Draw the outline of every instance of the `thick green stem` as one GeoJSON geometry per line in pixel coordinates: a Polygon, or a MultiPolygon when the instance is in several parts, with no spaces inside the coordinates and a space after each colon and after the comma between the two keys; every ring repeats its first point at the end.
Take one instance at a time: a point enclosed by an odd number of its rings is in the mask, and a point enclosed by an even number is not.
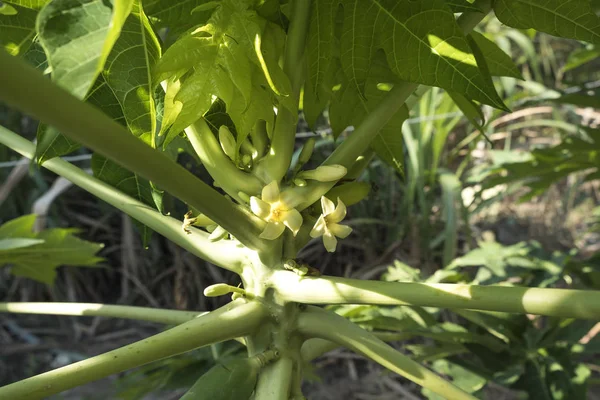
{"type": "MultiPolygon", "coordinates": [[[[43,166],[48,169],[67,179],[90,193],[112,205],[129,215],[193,254],[219,266],[237,273],[241,272],[241,265],[247,256],[235,242],[224,240],[213,242],[209,241],[207,233],[195,228],[190,227],[191,234],[186,234],[182,228],[182,222],[168,216],[163,215],[154,209],[124,194],[113,187],[91,176],[80,169],[60,159],[56,158],[45,162],[43,166]]],[[[0,142],[24,156],[30,158],[34,157],[35,145],[22,137],[0,126],[0,142]]]]}
{"type": "Polygon", "coordinates": [[[307,336],[323,338],[339,344],[367,357],[396,373],[446,398],[459,400],[463,399],[474,400],[475,398],[393,348],[370,333],[335,313],[329,312],[316,307],[309,306],[307,310],[298,317],[298,330],[307,336]]]}
{"type": "Polygon", "coordinates": [[[94,303],[68,303],[52,302],[48,303],[38,302],[11,302],[7,303],[0,303],[0,312],[31,314],[62,315],[81,316],[95,316],[130,319],[161,323],[169,325],[177,325],[186,322],[204,314],[199,312],[148,308],[150,307],[137,307],[131,306],[109,305],[94,303]]]}
{"type": "Polygon", "coordinates": [[[216,191],[169,158],[166,154],[156,151],[132,135],[129,131],[94,107],[81,101],[47,79],[37,70],[23,61],[0,50],[0,100],[53,126],[66,136],[90,148],[126,168],[139,174],[208,216],[247,246],[258,250],[262,243],[258,237],[260,232],[244,215],[229,202],[223,201],[223,197],[216,191]]]}
{"type": "MultiPolygon", "coordinates": [[[[269,152],[257,167],[256,175],[267,182],[280,181],[285,175],[290,165],[294,148],[297,116],[285,107],[281,106],[278,111],[269,152]]],[[[290,79],[294,104],[298,104],[300,91],[303,81],[303,69],[299,66],[303,65],[302,61],[309,24],[311,0],[294,0],[292,6],[292,15],[287,37],[284,59],[284,71],[290,79]]]]}
{"type": "Polygon", "coordinates": [[[281,357],[280,359],[268,365],[262,369],[256,386],[254,400],[288,400],[289,398],[293,369],[293,360],[288,357],[281,357]]]}
{"type": "Polygon", "coordinates": [[[282,298],[294,302],[318,304],[369,304],[392,305],[411,305],[447,308],[481,310],[514,313],[522,313],[562,317],[600,320],[600,291],[560,289],[549,289],[502,286],[482,286],[463,284],[431,284],[407,282],[390,282],[362,280],[332,277],[302,278],[288,271],[279,271],[273,275],[273,283],[280,291],[282,298]]]}
{"type": "Polygon", "coordinates": [[[264,185],[254,176],[247,173],[237,168],[230,159],[226,156],[214,135],[204,120],[202,118],[184,130],[185,131],[191,143],[206,169],[217,183],[226,192],[234,198],[239,199],[238,193],[241,191],[251,196],[255,195],[259,195],[264,185]]]}
{"type": "Polygon", "coordinates": [[[45,398],[71,388],[78,386],[133,368],[158,360],[186,352],[196,348],[246,335],[254,331],[263,321],[266,316],[265,308],[255,301],[245,304],[241,301],[223,307],[218,310],[199,317],[166,331],[118,349],[54,370],[0,388],[0,399],[33,400],[45,398]]]}

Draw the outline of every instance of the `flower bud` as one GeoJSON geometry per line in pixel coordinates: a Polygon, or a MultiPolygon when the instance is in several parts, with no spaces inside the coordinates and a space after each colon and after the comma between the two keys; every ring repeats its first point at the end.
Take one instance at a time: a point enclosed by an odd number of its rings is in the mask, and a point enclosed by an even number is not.
{"type": "Polygon", "coordinates": [[[225,154],[232,160],[236,160],[236,142],[234,137],[227,126],[223,125],[219,129],[219,140],[222,148],[225,154]]]}
{"type": "Polygon", "coordinates": [[[209,236],[209,241],[213,242],[218,241],[225,238],[227,236],[228,232],[220,226],[218,226],[209,236]]]}
{"type": "Polygon", "coordinates": [[[240,191],[239,193],[238,191],[238,195],[241,200],[247,203],[251,202],[250,201],[250,197],[249,195],[245,193],[240,191]]]}
{"type": "Polygon", "coordinates": [[[217,283],[219,284],[214,284],[209,286],[205,288],[203,293],[207,297],[215,297],[225,295],[229,293],[234,292],[236,288],[232,286],[222,283],[217,283]]]}
{"type": "Polygon", "coordinates": [[[307,163],[310,159],[312,155],[315,145],[315,138],[311,137],[305,143],[299,155],[297,164],[298,168],[307,163]]]}
{"type": "Polygon", "coordinates": [[[295,178],[293,181],[296,186],[302,187],[307,185],[307,184],[306,180],[299,178],[295,178]]]}
{"type": "Polygon", "coordinates": [[[337,181],[346,175],[347,170],[344,166],[340,165],[327,165],[325,166],[321,166],[314,170],[303,171],[298,174],[298,178],[316,180],[316,181],[325,182],[337,181]]]}

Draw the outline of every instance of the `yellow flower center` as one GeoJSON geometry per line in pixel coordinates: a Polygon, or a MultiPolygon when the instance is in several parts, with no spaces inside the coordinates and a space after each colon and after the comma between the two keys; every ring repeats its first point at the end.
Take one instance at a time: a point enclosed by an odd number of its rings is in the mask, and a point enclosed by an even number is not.
{"type": "Polygon", "coordinates": [[[281,218],[284,210],[282,203],[278,201],[279,202],[273,203],[271,204],[271,208],[269,216],[267,218],[268,221],[279,222],[281,222],[281,218]]]}

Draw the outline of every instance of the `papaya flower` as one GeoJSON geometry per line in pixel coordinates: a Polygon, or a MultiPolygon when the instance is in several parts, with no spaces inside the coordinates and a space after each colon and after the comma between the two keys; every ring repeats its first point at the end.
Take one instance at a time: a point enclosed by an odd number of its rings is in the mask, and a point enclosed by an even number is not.
{"type": "Polygon", "coordinates": [[[324,246],[328,252],[335,252],[337,245],[337,238],[344,239],[353,231],[349,226],[338,224],[346,217],[346,205],[338,198],[336,207],[331,200],[322,195],[321,199],[322,213],[315,224],[310,233],[311,238],[323,237],[324,246]]]}
{"type": "Polygon", "coordinates": [[[280,193],[278,182],[274,181],[267,185],[262,189],[261,198],[254,196],[250,197],[250,207],[253,213],[267,222],[267,224],[260,236],[260,238],[271,240],[277,239],[284,231],[286,227],[291,230],[294,236],[297,234],[303,222],[300,212],[283,199],[280,193]]]}

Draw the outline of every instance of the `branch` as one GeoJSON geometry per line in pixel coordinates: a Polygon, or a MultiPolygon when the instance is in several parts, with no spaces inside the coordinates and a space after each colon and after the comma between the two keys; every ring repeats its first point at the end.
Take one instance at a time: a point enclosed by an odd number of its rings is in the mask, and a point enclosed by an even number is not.
{"type": "Polygon", "coordinates": [[[19,110],[29,114],[58,129],[61,133],[149,180],[209,217],[247,246],[259,250],[262,243],[258,237],[260,233],[242,212],[229,203],[223,200],[223,196],[164,154],[151,148],[134,136],[125,128],[91,105],[81,101],[47,79],[38,71],[24,61],[10,55],[2,50],[0,54],[0,63],[2,70],[0,77],[0,99],[19,110]]]}
{"type": "MultiPolygon", "coordinates": [[[[184,233],[182,229],[182,222],[168,216],[163,215],[154,209],[124,194],[113,187],[89,175],[82,170],[65,161],[55,158],[44,162],[44,167],[64,177],[85,190],[119,209],[193,254],[221,267],[237,273],[241,272],[241,262],[246,258],[238,244],[231,241],[223,240],[216,242],[209,241],[207,233],[195,228],[190,227],[191,234],[184,233]]],[[[30,158],[34,157],[35,145],[18,135],[1,126],[0,127],[0,142],[24,156],[30,158]]]]}
{"type": "Polygon", "coordinates": [[[243,303],[236,302],[182,324],[171,329],[145,339],[109,352],[54,370],[0,388],[0,398],[15,400],[31,400],[42,399],[74,387],[78,386],[161,359],[183,353],[200,347],[246,335],[254,331],[263,321],[267,314],[265,308],[258,302],[243,303]]]}
{"type": "MultiPolygon", "coordinates": [[[[270,151],[257,167],[255,174],[268,183],[273,180],[280,181],[285,175],[290,165],[293,153],[295,140],[297,115],[295,115],[284,107],[279,107],[273,134],[270,151]]],[[[287,36],[283,70],[289,78],[292,86],[292,91],[290,95],[294,97],[295,104],[298,104],[300,91],[303,81],[303,59],[307,34],[309,26],[311,0],[294,0],[292,4],[292,16],[287,36]]]]}
{"type": "Polygon", "coordinates": [[[325,339],[337,343],[369,358],[396,373],[444,397],[459,400],[463,399],[474,400],[475,398],[390,346],[373,335],[355,324],[336,314],[316,307],[309,306],[298,318],[298,330],[305,335],[325,339]]]}
{"type": "Polygon", "coordinates": [[[193,319],[206,313],[191,311],[187,311],[160,309],[145,307],[124,306],[116,305],[109,305],[94,303],[68,303],[52,302],[48,303],[38,302],[9,302],[7,303],[0,303],[0,312],[31,314],[60,315],[83,316],[96,316],[139,320],[160,323],[170,325],[178,325],[193,319]]]}
{"type": "Polygon", "coordinates": [[[600,320],[600,291],[561,289],[551,289],[499,286],[483,286],[463,284],[427,284],[423,283],[371,281],[333,277],[303,278],[289,271],[278,271],[273,276],[273,283],[285,300],[304,303],[321,304],[368,304],[391,305],[411,305],[440,308],[482,310],[512,313],[522,313],[572,318],[600,320]]]}

